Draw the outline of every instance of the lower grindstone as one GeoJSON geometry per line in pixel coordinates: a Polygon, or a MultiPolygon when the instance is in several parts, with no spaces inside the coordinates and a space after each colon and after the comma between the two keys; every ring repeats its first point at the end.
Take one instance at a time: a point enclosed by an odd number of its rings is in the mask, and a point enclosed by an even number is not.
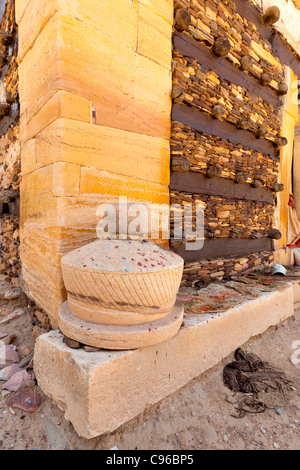
{"type": "Polygon", "coordinates": [[[124,350],[135,349],[159,343],[171,338],[176,335],[182,325],[183,315],[183,305],[176,303],[171,313],[163,318],[158,320],[143,324],[127,326],[115,325],[103,325],[90,322],[83,320],[72,313],[66,301],[61,307],[59,313],[59,329],[68,338],[92,347],[99,348],[117,350],[124,350]]]}

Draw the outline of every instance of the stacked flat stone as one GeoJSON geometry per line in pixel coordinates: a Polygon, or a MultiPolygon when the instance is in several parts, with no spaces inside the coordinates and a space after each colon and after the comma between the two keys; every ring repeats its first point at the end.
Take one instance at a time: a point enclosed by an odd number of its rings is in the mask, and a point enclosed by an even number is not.
{"type": "MultiPolygon", "coordinates": [[[[203,64],[194,59],[174,50],[173,55],[174,68],[173,77],[173,83],[178,91],[178,97],[174,98],[174,103],[187,105],[213,116],[215,106],[222,106],[224,110],[223,120],[238,126],[239,120],[244,119],[247,123],[247,129],[255,134],[258,126],[265,130],[267,139],[273,141],[280,128],[280,118],[278,110],[267,101],[258,96],[254,95],[245,89],[241,87],[220,78],[217,72],[206,69],[203,64]]],[[[275,91],[278,86],[277,80],[274,86],[275,91]]],[[[265,79],[266,75],[271,76],[271,74],[263,74],[265,79]]]]}
{"type": "Polygon", "coordinates": [[[0,93],[0,208],[0,280],[9,278],[14,286],[18,286],[18,278],[20,274],[21,264],[19,254],[19,227],[18,206],[19,188],[21,180],[20,128],[19,123],[18,81],[18,39],[17,26],[15,22],[15,1],[2,2],[0,14],[0,63],[2,68],[1,72],[0,93]]]}
{"type": "Polygon", "coordinates": [[[182,307],[176,304],[176,296],[179,289],[183,271],[183,259],[169,250],[149,241],[109,240],[99,240],[90,244],[71,252],[62,258],[62,273],[69,300],[62,305],[59,315],[59,328],[65,336],[90,346],[108,349],[133,349],[157,343],[173,337],[178,331],[182,323],[183,313],[182,307]]]}
{"type": "Polygon", "coordinates": [[[257,151],[244,147],[240,144],[235,144],[226,139],[194,130],[190,127],[178,122],[172,122],[171,147],[171,154],[172,160],[179,157],[187,159],[188,169],[193,172],[206,174],[207,170],[210,165],[219,165],[221,172],[221,177],[235,181],[237,176],[240,172],[244,172],[247,177],[246,181],[250,183],[253,178],[258,178],[263,180],[266,187],[272,189],[278,178],[279,170],[279,160],[275,159],[268,155],[265,155],[257,151]]]}
{"type": "MultiPolygon", "coordinates": [[[[171,182],[170,202],[178,207],[176,216],[180,218],[186,205],[204,203],[204,236],[206,245],[213,247],[233,239],[246,241],[266,239],[280,235],[269,231],[274,226],[275,193],[284,189],[278,182],[280,162],[279,149],[288,142],[280,134],[282,116],[280,111],[288,90],[283,65],[257,22],[250,20],[248,13],[243,14],[241,2],[210,0],[175,0],[175,10],[186,9],[190,19],[189,27],[182,31],[175,26],[173,30],[173,90],[173,119],[171,133],[171,182]],[[193,183],[189,191],[187,175],[177,173],[189,172],[193,183]],[[218,43],[229,46],[219,53],[216,49],[218,43]],[[242,185],[248,194],[244,197],[238,185],[242,185]],[[200,186],[202,182],[209,190],[207,194],[200,186]],[[199,184],[199,195],[197,193],[197,180],[199,184]],[[224,187],[230,189],[227,196],[224,187]],[[210,184],[209,178],[217,180],[210,184]]],[[[253,244],[248,253],[238,249],[235,254],[211,259],[203,259],[202,253],[190,262],[183,249],[184,243],[173,238],[174,218],[171,214],[171,247],[183,254],[187,261],[185,267],[182,284],[192,286],[196,283],[227,278],[243,272],[249,274],[272,262],[273,254],[267,251],[267,244],[253,244]],[[265,251],[251,252],[256,249],[265,251]]],[[[196,222],[191,216],[188,221],[195,231],[196,222]]],[[[212,247],[211,256],[215,253],[212,247]]]]}

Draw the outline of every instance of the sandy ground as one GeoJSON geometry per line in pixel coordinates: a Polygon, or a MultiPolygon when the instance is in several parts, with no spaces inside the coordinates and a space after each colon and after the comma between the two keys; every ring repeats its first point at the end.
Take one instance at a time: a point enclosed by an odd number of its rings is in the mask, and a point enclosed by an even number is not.
{"type": "MultiPolygon", "coordinates": [[[[49,449],[65,449],[106,450],[116,446],[121,450],[206,450],[223,449],[234,450],[243,449],[260,450],[275,449],[300,450],[300,365],[293,364],[291,357],[296,351],[293,347],[294,341],[300,341],[300,310],[295,313],[295,319],[291,319],[253,339],[241,347],[246,350],[255,353],[278,368],[284,371],[293,384],[294,390],[290,401],[279,409],[267,409],[263,414],[248,414],[240,419],[235,419],[235,405],[237,397],[223,384],[222,374],[224,365],[233,360],[233,354],[221,363],[190,383],[173,395],[168,397],[113,433],[91,440],[86,440],[78,437],[71,424],[65,420],[63,414],[50,400],[45,397],[36,384],[35,389],[44,397],[41,406],[35,413],[30,414],[17,409],[11,410],[7,405],[8,395],[2,396],[0,391],[0,450],[49,449]]],[[[16,345],[34,349],[31,319],[28,313],[0,326],[0,332],[17,334],[16,345]]],[[[5,318],[5,312],[17,307],[17,301],[11,302],[2,301],[1,305],[0,320],[5,318]]]]}

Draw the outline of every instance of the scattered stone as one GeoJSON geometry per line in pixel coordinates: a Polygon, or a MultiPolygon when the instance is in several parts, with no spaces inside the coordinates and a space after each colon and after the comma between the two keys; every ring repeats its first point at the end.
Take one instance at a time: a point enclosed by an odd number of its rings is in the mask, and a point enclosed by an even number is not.
{"type": "Polygon", "coordinates": [[[20,390],[21,389],[26,387],[28,382],[33,379],[33,376],[29,374],[28,373],[25,369],[22,370],[14,374],[2,387],[3,390],[8,390],[11,392],[16,392],[20,390]]]}
{"type": "Polygon", "coordinates": [[[274,441],[273,445],[275,449],[280,449],[280,445],[279,445],[275,442],[274,441]]]}
{"type": "Polygon", "coordinates": [[[209,426],[205,428],[204,435],[203,434],[204,439],[207,443],[207,444],[211,445],[217,442],[218,440],[218,436],[216,432],[212,427],[209,426]]]}
{"type": "Polygon", "coordinates": [[[0,381],[6,381],[10,379],[13,375],[22,370],[19,366],[18,364],[14,363],[9,365],[0,371],[0,381]]]}
{"type": "Polygon", "coordinates": [[[27,356],[25,357],[20,361],[19,366],[22,368],[29,364],[32,359],[33,359],[34,355],[34,353],[32,352],[27,356]]]}
{"type": "Polygon", "coordinates": [[[1,319],[0,324],[4,324],[7,323],[13,319],[17,318],[27,313],[26,312],[23,308],[19,308],[15,310],[12,313],[7,316],[2,320],[1,319]]]}
{"type": "Polygon", "coordinates": [[[33,369],[33,361],[34,363],[33,358],[29,363],[27,367],[27,371],[29,369],[33,369]]]}
{"type": "Polygon", "coordinates": [[[36,385],[36,381],[32,379],[33,380],[28,381],[27,386],[27,388],[31,388],[35,386],[36,385]]]}
{"type": "Polygon", "coordinates": [[[64,433],[61,428],[58,427],[53,418],[46,418],[44,421],[46,433],[48,441],[48,449],[55,450],[71,450],[71,447],[64,433]]]}
{"type": "Polygon", "coordinates": [[[32,333],[32,337],[35,342],[40,335],[41,337],[41,335],[46,333],[46,330],[45,330],[37,325],[36,324],[33,328],[32,333]]]}
{"type": "Polygon", "coordinates": [[[43,328],[48,329],[49,325],[49,319],[46,314],[46,313],[39,310],[35,310],[34,314],[40,323],[43,328]]]}
{"type": "Polygon", "coordinates": [[[276,409],[276,413],[279,415],[283,414],[282,413],[282,409],[281,408],[277,408],[279,409],[276,409]]]}
{"type": "Polygon", "coordinates": [[[7,402],[8,406],[13,408],[17,408],[29,413],[33,413],[37,411],[40,406],[42,402],[42,397],[35,390],[27,388],[23,388],[10,397],[7,402]]]}
{"type": "Polygon", "coordinates": [[[227,396],[226,399],[227,402],[231,404],[235,404],[236,403],[236,399],[235,398],[231,396],[227,396]]]}
{"type": "Polygon", "coordinates": [[[8,345],[12,343],[16,340],[16,335],[12,334],[14,335],[8,335],[3,339],[2,339],[0,344],[4,345],[8,345]]]}
{"type": "Polygon", "coordinates": [[[268,432],[263,428],[262,427],[261,431],[264,435],[265,434],[268,432]]]}
{"type": "Polygon", "coordinates": [[[14,300],[20,297],[20,291],[16,289],[12,289],[14,290],[10,290],[6,292],[5,291],[4,298],[7,300],[14,300]]]}
{"type": "Polygon", "coordinates": [[[63,340],[66,345],[72,349],[80,349],[82,345],[81,344],[81,343],[75,340],[73,340],[65,336],[64,336],[63,340]]]}
{"type": "Polygon", "coordinates": [[[16,349],[16,346],[10,345],[6,345],[1,348],[0,349],[0,370],[13,363],[19,363],[20,359],[19,355],[16,349]]]}
{"type": "Polygon", "coordinates": [[[21,358],[23,358],[29,355],[32,351],[32,349],[24,345],[20,345],[19,347],[18,345],[18,351],[21,358]]]}

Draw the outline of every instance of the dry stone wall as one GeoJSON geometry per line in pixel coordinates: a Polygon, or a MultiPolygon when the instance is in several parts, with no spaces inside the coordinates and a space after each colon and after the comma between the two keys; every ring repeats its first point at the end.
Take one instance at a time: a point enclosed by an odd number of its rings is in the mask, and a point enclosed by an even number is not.
{"type": "Polygon", "coordinates": [[[280,148],[287,143],[281,134],[282,108],[287,90],[285,82],[285,65],[290,65],[295,71],[299,72],[299,61],[271,27],[264,24],[261,13],[250,1],[220,0],[176,0],[173,36],[173,101],[171,139],[171,173],[170,194],[171,204],[179,205],[183,212],[185,204],[204,203],[204,247],[197,252],[186,251],[184,242],[171,239],[171,247],[186,260],[183,283],[192,285],[214,279],[223,279],[242,272],[250,273],[273,262],[273,240],[281,236],[279,232],[273,230],[277,193],[283,189],[279,182],[280,148]]]}
{"type": "Polygon", "coordinates": [[[19,187],[21,179],[21,166],[20,157],[18,79],[17,50],[18,46],[17,29],[15,22],[15,9],[14,0],[1,0],[0,5],[0,267],[1,279],[9,278],[17,285],[17,279],[20,273],[19,246],[19,187]]]}

